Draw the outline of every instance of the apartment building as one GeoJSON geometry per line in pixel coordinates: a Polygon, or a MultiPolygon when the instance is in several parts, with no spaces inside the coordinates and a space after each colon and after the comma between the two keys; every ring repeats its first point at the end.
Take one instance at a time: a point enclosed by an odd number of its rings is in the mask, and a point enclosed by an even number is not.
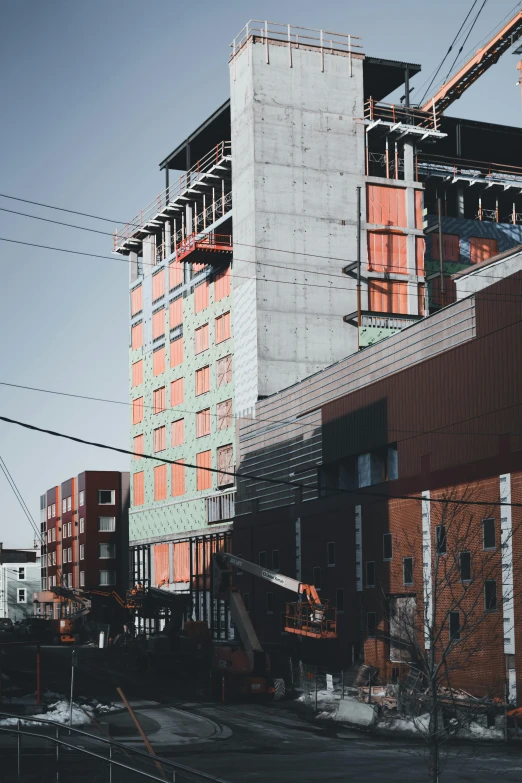
{"type": "Polygon", "coordinates": [[[62,600],[51,591],[60,587],[111,592],[115,591],[124,596],[128,586],[128,534],[129,474],[113,471],[86,471],[48,490],[40,498],[41,521],[41,589],[34,597],[38,610],[57,617],[62,600]]]}
{"type": "Polygon", "coordinates": [[[9,618],[14,622],[21,620],[33,614],[33,593],[40,588],[40,547],[36,546],[32,548],[12,549],[4,548],[0,542],[0,618],[9,618]]]}

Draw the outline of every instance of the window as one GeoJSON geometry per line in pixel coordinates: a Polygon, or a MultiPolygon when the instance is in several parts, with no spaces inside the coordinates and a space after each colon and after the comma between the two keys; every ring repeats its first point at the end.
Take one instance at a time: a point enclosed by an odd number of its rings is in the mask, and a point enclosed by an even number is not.
{"type": "Polygon", "coordinates": [[[134,426],[139,423],[143,420],[144,410],[144,398],[140,397],[133,400],[132,405],[132,422],[134,426]]]}
{"type": "Polygon", "coordinates": [[[17,603],[26,603],[27,601],[27,592],[26,588],[18,588],[17,591],[17,603]]]}
{"type": "Polygon", "coordinates": [[[153,435],[154,445],[154,452],[156,453],[162,451],[166,449],[166,428],[167,427],[164,426],[154,429],[153,435]]]}
{"type": "Polygon", "coordinates": [[[169,309],[169,324],[170,330],[182,324],[183,322],[183,297],[178,297],[178,298],[170,302],[169,309]]]}
{"type": "Polygon", "coordinates": [[[47,511],[47,518],[50,519],[51,517],[51,506],[48,506],[47,511]]]}
{"type": "Polygon", "coordinates": [[[211,429],[210,426],[210,408],[208,408],[203,410],[196,413],[196,437],[202,437],[210,434],[211,429]]]}
{"type": "Polygon", "coordinates": [[[157,389],[153,391],[153,410],[154,414],[158,414],[166,409],[166,387],[164,386],[157,389]]]}
{"type": "Polygon", "coordinates": [[[56,540],[56,528],[53,528],[52,531],[52,541],[55,542],[56,540]]]}
{"type": "Polygon", "coordinates": [[[160,465],[154,468],[154,500],[165,500],[167,496],[167,465],[160,465]]]}
{"type": "Polygon", "coordinates": [[[233,448],[233,444],[228,444],[217,449],[217,455],[218,469],[223,472],[218,473],[218,486],[222,487],[230,485],[234,483],[234,476],[230,475],[233,471],[234,467],[233,448]]]}
{"type": "Polygon", "coordinates": [[[140,322],[132,326],[131,331],[131,346],[133,350],[140,348],[143,344],[143,324],[144,323],[140,322]]]}
{"type": "Polygon", "coordinates": [[[101,489],[103,490],[98,490],[98,505],[115,505],[115,491],[113,490],[101,489]]]}
{"type": "Polygon", "coordinates": [[[133,444],[134,458],[135,460],[140,459],[140,455],[144,455],[144,435],[140,434],[133,438],[133,444]]]}
{"type": "Polygon", "coordinates": [[[152,318],[152,336],[154,340],[159,338],[165,334],[165,309],[163,308],[153,313],[152,318]]]}
{"type": "Polygon", "coordinates": [[[46,577],[42,577],[42,590],[47,590],[47,579],[46,577]]]}
{"type": "Polygon", "coordinates": [[[457,611],[453,611],[449,613],[449,632],[450,640],[460,640],[460,613],[457,611]]]}
{"type": "Polygon", "coordinates": [[[68,562],[68,552],[67,548],[64,548],[63,551],[62,559],[62,563],[65,564],[68,562]]]}
{"type": "Polygon", "coordinates": [[[267,592],[266,595],[266,610],[267,614],[272,614],[273,612],[273,593],[271,592],[267,592]]]}
{"type": "Polygon", "coordinates": [[[464,552],[461,552],[459,558],[460,573],[461,581],[471,581],[471,553],[468,551],[464,552]]]}
{"type": "Polygon", "coordinates": [[[199,491],[212,488],[212,472],[207,468],[211,468],[211,450],[201,452],[196,455],[196,463],[197,467],[196,472],[196,483],[198,492],[199,491]]]}
{"type": "Polygon", "coordinates": [[[196,314],[208,307],[209,303],[209,284],[207,279],[201,283],[195,286],[194,291],[194,310],[196,314]]]}
{"type": "Polygon", "coordinates": [[[232,378],[232,355],[228,355],[218,360],[216,364],[216,384],[218,388],[231,382],[232,378]]]}
{"type": "Polygon", "coordinates": [[[142,310],[142,287],[143,286],[139,285],[131,291],[131,316],[135,315],[142,310]]]}
{"type": "Polygon", "coordinates": [[[181,418],[172,422],[171,429],[171,434],[172,438],[171,443],[172,447],[181,446],[184,442],[184,419],[181,418]]]}
{"type": "Polygon", "coordinates": [[[498,608],[497,603],[497,585],[496,580],[486,580],[484,584],[484,607],[486,611],[493,611],[498,608]]]}
{"type": "Polygon", "coordinates": [[[409,557],[405,557],[407,558],[403,558],[403,585],[413,585],[413,558],[409,557]]]}
{"type": "Polygon", "coordinates": [[[80,587],[86,586],[85,585],[85,573],[84,571],[80,571],[79,577],[80,581],[80,587]]]}
{"type": "Polygon", "coordinates": [[[173,261],[169,266],[169,290],[171,290],[179,285],[183,282],[183,268],[182,263],[177,261],[173,261]]]}
{"type": "Polygon", "coordinates": [[[214,292],[214,300],[216,303],[230,294],[230,267],[227,268],[218,272],[215,277],[214,292]]]}
{"type": "Polygon", "coordinates": [[[232,424],[232,399],[229,399],[217,404],[216,410],[217,416],[217,430],[220,431],[228,429],[232,424]]]}
{"type": "Polygon", "coordinates": [[[266,568],[266,551],[260,551],[259,553],[258,560],[259,564],[262,568],[266,568]]]}
{"type": "Polygon", "coordinates": [[[68,550],[68,562],[71,563],[73,562],[72,550],[71,546],[68,550]]]}
{"type": "Polygon", "coordinates": [[[52,532],[50,528],[47,532],[47,542],[49,543],[51,542],[51,538],[52,532]]]}
{"type": "Polygon", "coordinates": [[[174,464],[172,464],[171,469],[172,496],[177,497],[185,494],[185,471],[184,460],[180,459],[174,464]]]}
{"type": "Polygon", "coordinates": [[[112,559],[116,557],[116,549],[115,544],[111,543],[99,543],[99,559],[112,559]]]}
{"type": "Polygon", "coordinates": [[[143,360],[140,360],[132,364],[132,386],[133,388],[143,383],[143,360]]]}
{"type": "Polygon", "coordinates": [[[344,611],[344,590],[341,588],[337,588],[336,591],[336,607],[338,612],[340,612],[344,611]]]}
{"type": "Polygon", "coordinates": [[[170,342],[170,364],[171,368],[178,366],[182,364],[184,359],[183,346],[183,340],[182,336],[170,342]]]}
{"type": "Polygon", "coordinates": [[[100,516],[99,519],[99,532],[114,532],[116,525],[116,518],[113,516],[100,516]]]}
{"type": "Polygon", "coordinates": [[[209,347],[209,327],[208,323],[200,327],[195,330],[195,353],[198,354],[208,349],[209,347]]]}
{"type": "Polygon", "coordinates": [[[330,566],[335,566],[335,542],[328,542],[327,545],[327,565],[330,566]]]}
{"type": "Polygon", "coordinates": [[[139,506],[144,504],[144,473],[145,472],[141,471],[134,474],[133,479],[133,506],[139,506]]]}
{"type": "MultiPolygon", "coordinates": [[[[406,282],[378,280],[368,280],[368,288],[369,310],[382,313],[406,314],[408,311],[408,288],[406,282]]],[[[387,266],[385,257],[382,261],[376,260],[376,264],[381,266],[381,271],[391,271],[385,267],[387,266]]],[[[398,236],[397,240],[403,240],[407,238],[398,236]]]]}
{"type": "Polygon", "coordinates": [[[153,376],[155,377],[165,372],[166,360],[165,362],[166,355],[164,346],[161,347],[153,352],[153,376]]]}
{"type": "Polygon", "coordinates": [[[496,548],[495,521],[493,518],[483,519],[483,547],[485,550],[492,549],[496,548]]]}
{"type": "Polygon", "coordinates": [[[79,505],[82,506],[85,504],[85,493],[83,490],[79,492],[79,505]]]}
{"type": "Polygon", "coordinates": [[[388,533],[383,535],[383,561],[391,561],[393,552],[392,539],[392,533],[388,533]]]}
{"type": "Polygon", "coordinates": [[[273,550],[272,553],[272,569],[275,571],[279,571],[280,567],[280,554],[279,550],[273,550]]]}
{"type": "Polygon", "coordinates": [[[220,343],[230,338],[231,334],[230,319],[230,311],[220,316],[215,319],[215,340],[216,344],[220,343]]]}
{"type": "Polygon", "coordinates": [[[447,550],[446,525],[440,525],[436,527],[436,552],[441,555],[445,555],[447,550]]]}
{"type": "Polygon", "coordinates": [[[62,501],[62,514],[65,513],[66,513],[67,505],[67,503],[66,498],[63,498],[62,501]]]}
{"type": "Polygon", "coordinates": [[[111,586],[116,584],[116,571],[99,570],[99,582],[100,586],[111,586]]]}
{"type": "Polygon", "coordinates": [[[55,517],[56,515],[56,504],[53,503],[52,506],[52,517],[55,517]]]}
{"type": "Polygon", "coordinates": [[[163,268],[161,270],[152,276],[152,300],[153,302],[157,300],[163,296],[165,292],[165,272],[163,268]]]}
{"type": "Polygon", "coordinates": [[[366,587],[375,587],[375,561],[366,561],[366,587]]]}
{"type": "Polygon", "coordinates": [[[67,499],[67,511],[71,511],[72,509],[72,498],[70,495],[67,499]]]}
{"type": "Polygon", "coordinates": [[[85,558],[85,546],[84,544],[80,544],[79,551],[79,557],[80,561],[84,560],[85,558]]]}
{"type": "Polygon", "coordinates": [[[376,638],[376,612],[367,612],[367,634],[368,638],[376,638]]]}
{"type": "Polygon", "coordinates": [[[321,567],[317,566],[312,568],[312,583],[315,587],[317,590],[321,589],[321,567]]]}
{"type": "Polygon", "coordinates": [[[200,395],[209,391],[210,389],[210,366],[206,366],[196,370],[196,390],[195,392],[196,396],[200,395]]]}
{"type": "Polygon", "coordinates": [[[67,536],[67,525],[65,522],[62,527],[62,539],[65,539],[67,536]]]}
{"type": "Polygon", "coordinates": [[[85,527],[84,518],[80,518],[79,523],[79,530],[80,534],[84,533],[85,531],[85,527]]]}
{"type": "Polygon", "coordinates": [[[18,580],[25,580],[25,574],[26,570],[25,567],[18,567],[18,571],[17,576],[18,580]]]}
{"type": "Polygon", "coordinates": [[[184,380],[185,379],[181,378],[171,382],[170,390],[171,400],[171,408],[183,403],[184,398],[184,380]]]}
{"type": "Polygon", "coordinates": [[[67,526],[68,532],[68,537],[72,537],[72,522],[69,522],[67,526]]]}

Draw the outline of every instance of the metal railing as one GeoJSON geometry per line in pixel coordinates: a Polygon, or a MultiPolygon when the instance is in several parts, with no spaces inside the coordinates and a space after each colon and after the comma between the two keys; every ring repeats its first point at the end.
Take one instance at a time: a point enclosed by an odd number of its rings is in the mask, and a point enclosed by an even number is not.
{"type": "Polygon", "coordinates": [[[410,125],[428,130],[438,130],[440,125],[440,118],[438,114],[435,110],[428,112],[417,108],[380,102],[376,102],[372,97],[365,101],[364,108],[364,118],[369,122],[376,122],[380,121],[388,124],[399,125],[410,125]]]}
{"type": "Polygon", "coordinates": [[[111,739],[97,736],[74,727],[36,717],[23,716],[23,718],[7,713],[0,712],[0,720],[9,719],[16,720],[16,725],[6,726],[0,725],[0,731],[9,734],[15,734],[17,741],[17,780],[23,780],[23,745],[22,740],[24,736],[48,741],[54,745],[55,750],[56,782],[60,781],[60,750],[64,748],[97,760],[107,767],[107,779],[109,783],[113,782],[113,768],[119,768],[145,779],[163,782],[168,780],[180,783],[184,781],[223,783],[230,782],[220,778],[194,769],[182,764],[123,744],[111,739]],[[160,772],[161,776],[120,761],[115,756],[117,750],[131,759],[133,755],[136,760],[156,765],[160,772]],[[64,735],[75,736],[85,741],[89,741],[105,749],[108,755],[90,750],[85,747],[63,739],[64,735]],[[24,723],[33,723],[41,729],[50,728],[52,733],[30,730],[24,727],[24,723]]]}
{"type": "Polygon", "coordinates": [[[231,156],[231,141],[223,141],[218,144],[189,170],[181,175],[178,180],[168,185],[170,186],[160,193],[128,223],[116,231],[114,235],[114,250],[130,238],[147,224],[151,219],[164,210],[167,206],[193,186],[208,172],[215,166],[220,164],[231,156]]]}
{"type": "Polygon", "coordinates": [[[467,179],[484,181],[488,183],[497,182],[502,185],[506,180],[522,184],[522,167],[491,163],[458,158],[454,158],[423,153],[419,153],[417,157],[417,165],[420,174],[439,174],[445,176],[461,177],[467,179]]]}
{"type": "Polygon", "coordinates": [[[405,326],[413,324],[418,320],[417,318],[413,319],[407,315],[403,317],[396,316],[368,315],[363,314],[361,317],[361,326],[366,327],[394,329],[400,330],[405,328],[405,326]]]}

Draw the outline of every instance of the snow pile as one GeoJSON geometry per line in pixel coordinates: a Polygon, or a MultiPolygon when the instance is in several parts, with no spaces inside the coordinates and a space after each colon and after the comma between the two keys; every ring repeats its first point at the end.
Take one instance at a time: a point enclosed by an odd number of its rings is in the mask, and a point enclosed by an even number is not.
{"type": "Polygon", "coordinates": [[[393,718],[380,722],[379,728],[385,728],[388,730],[399,732],[405,732],[417,734],[419,732],[424,734],[427,733],[429,725],[429,715],[427,713],[413,719],[403,718],[393,718]]]}
{"type": "MultiPolygon", "coordinates": [[[[43,725],[49,721],[67,726],[71,726],[71,718],[70,701],[47,690],[44,694],[44,701],[48,703],[48,709],[46,713],[39,715],[37,720],[27,720],[21,717],[20,724],[30,726],[43,725]],[[58,696],[57,701],[50,701],[58,696]]],[[[116,704],[105,705],[94,699],[87,702],[73,702],[72,709],[72,726],[79,726],[91,723],[91,720],[101,716],[120,709],[116,704]]],[[[0,726],[17,726],[18,718],[7,718],[0,721],[0,726]]],[[[35,703],[35,695],[31,697],[25,697],[11,700],[14,703],[35,703]]]]}

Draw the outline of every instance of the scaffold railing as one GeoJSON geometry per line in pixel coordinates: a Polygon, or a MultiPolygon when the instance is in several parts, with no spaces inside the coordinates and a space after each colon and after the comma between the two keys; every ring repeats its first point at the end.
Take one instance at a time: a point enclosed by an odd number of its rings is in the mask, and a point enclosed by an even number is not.
{"type": "Polygon", "coordinates": [[[497,182],[501,184],[507,181],[519,183],[522,187],[522,167],[458,158],[447,157],[433,154],[419,153],[417,157],[417,162],[419,173],[424,175],[431,174],[473,180],[483,180],[489,183],[497,182]]]}
{"type": "Polygon", "coordinates": [[[222,141],[213,148],[201,159],[197,163],[160,193],[142,210],[129,222],[115,232],[114,237],[114,250],[116,250],[149,222],[153,218],[194,185],[215,166],[230,158],[231,154],[231,141],[222,141]]]}
{"type": "Polygon", "coordinates": [[[418,108],[375,101],[372,97],[365,101],[364,108],[364,117],[367,122],[372,123],[376,123],[380,122],[393,125],[411,125],[429,130],[439,130],[440,126],[440,117],[436,111],[424,111],[418,108]]]}

